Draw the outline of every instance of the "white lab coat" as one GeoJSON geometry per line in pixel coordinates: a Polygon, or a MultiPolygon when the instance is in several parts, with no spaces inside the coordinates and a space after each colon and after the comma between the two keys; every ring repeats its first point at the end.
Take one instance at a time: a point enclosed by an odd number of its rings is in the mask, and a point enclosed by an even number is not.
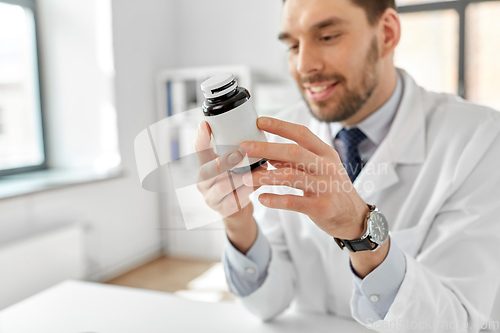
{"type": "MultiPolygon", "coordinates": [[[[389,221],[391,238],[404,252],[407,264],[406,274],[398,293],[383,322],[375,322],[372,327],[381,332],[404,332],[427,321],[442,320],[432,328],[436,332],[447,331],[441,325],[471,324],[489,320],[500,282],[500,112],[469,103],[453,95],[432,93],[420,88],[407,73],[401,70],[404,80],[404,93],[399,109],[388,134],[353,184],[365,202],[376,205],[389,221]]],[[[244,306],[264,320],[272,319],[291,305],[297,310],[343,316],[362,321],[359,317],[347,250],[342,251],[331,237],[321,230],[305,215],[289,211],[268,209],[255,200],[261,192],[290,193],[303,193],[295,189],[265,186],[251,196],[256,210],[254,216],[272,249],[267,278],[255,292],[240,299],[244,306]]],[[[307,126],[326,143],[333,145],[328,124],[319,122],[311,116],[305,105],[302,103],[282,113],[277,118],[307,126]]],[[[276,142],[290,142],[282,138],[268,134],[269,140],[276,142]]],[[[496,313],[496,320],[500,320],[500,313],[496,313]]]]}

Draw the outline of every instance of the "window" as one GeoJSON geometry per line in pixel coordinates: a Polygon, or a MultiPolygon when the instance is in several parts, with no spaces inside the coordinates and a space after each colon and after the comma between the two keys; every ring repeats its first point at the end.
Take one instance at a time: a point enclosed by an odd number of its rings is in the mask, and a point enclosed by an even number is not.
{"type": "Polygon", "coordinates": [[[10,0],[6,2],[0,0],[0,176],[46,168],[40,100],[37,47],[36,38],[35,11],[34,1],[24,0],[10,0]]]}
{"type": "Polygon", "coordinates": [[[500,62],[495,59],[500,52],[500,0],[449,0],[445,1],[419,0],[397,0],[402,26],[402,37],[400,43],[395,52],[395,63],[414,77],[418,84],[431,91],[454,93],[477,103],[489,106],[500,111],[500,62]]]}

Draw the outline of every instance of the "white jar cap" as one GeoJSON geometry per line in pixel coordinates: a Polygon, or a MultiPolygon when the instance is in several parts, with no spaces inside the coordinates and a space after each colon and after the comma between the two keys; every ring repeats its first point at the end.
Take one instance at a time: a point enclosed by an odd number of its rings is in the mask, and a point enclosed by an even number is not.
{"type": "Polygon", "coordinates": [[[234,77],[231,73],[221,73],[210,78],[205,81],[201,84],[201,89],[206,99],[207,98],[215,98],[224,95],[238,87],[237,82],[234,77]]]}

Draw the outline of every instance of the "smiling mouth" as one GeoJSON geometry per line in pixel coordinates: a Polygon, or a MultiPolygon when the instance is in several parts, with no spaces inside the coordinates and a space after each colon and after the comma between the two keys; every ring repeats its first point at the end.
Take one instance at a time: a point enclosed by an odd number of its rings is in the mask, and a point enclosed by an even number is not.
{"type": "Polygon", "coordinates": [[[316,101],[321,101],[326,99],[329,98],[337,86],[339,82],[335,82],[335,83],[324,85],[319,85],[306,87],[306,91],[307,95],[311,100],[316,101]]]}
{"type": "Polygon", "coordinates": [[[319,93],[325,90],[331,86],[329,85],[323,85],[325,86],[320,86],[312,87],[308,88],[314,93],[319,93]]]}

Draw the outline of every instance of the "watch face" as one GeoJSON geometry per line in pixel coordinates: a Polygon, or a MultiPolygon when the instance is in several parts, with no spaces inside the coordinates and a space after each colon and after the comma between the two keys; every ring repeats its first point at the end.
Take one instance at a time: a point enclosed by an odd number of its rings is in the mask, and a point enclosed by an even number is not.
{"type": "Polygon", "coordinates": [[[373,212],[369,220],[369,230],[371,238],[376,242],[380,244],[386,241],[388,237],[389,230],[388,223],[384,215],[378,212],[373,212]]]}

